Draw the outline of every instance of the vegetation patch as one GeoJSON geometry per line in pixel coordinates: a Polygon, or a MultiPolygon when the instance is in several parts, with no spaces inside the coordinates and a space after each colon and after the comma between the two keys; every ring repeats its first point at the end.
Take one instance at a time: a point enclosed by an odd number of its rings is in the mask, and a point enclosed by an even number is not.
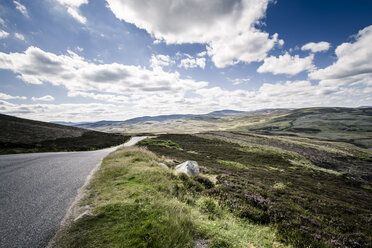
{"type": "MultiPolygon", "coordinates": [[[[56,247],[180,247],[193,247],[196,240],[205,240],[210,247],[286,247],[277,239],[275,229],[269,226],[251,223],[238,218],[209,194],[216,186],[204,176],[190,177],[183,174],[177,175],[158,166],[157,163],[165,161],[152,153],[142,148],[124,148],[112,153],[104,159],[102,165],[90,183],[87,196],[80,202],[82,206],[89,205],[93,215],[83,217],[64,230],[54,245],[56,247]]],[[[164,149],[175,150],[170,148],[162,147],[164,149]]]]}
{"type": "MultiPolygon", "coordinates": [[[[321,150],[288,141],[274,139],[253,135],[229,134],[225,132],[223,139],[215,139],[221,136],[210,134],[207,138],[191,135],[170,134],[160,135],[159,139],[170,140],[180,145],[184,151],[155,146],[147,147],[158,155],[172,158],[178,161],[191,160],[198,161],[202,174],[217,175],[216,186],[204,192],[210,197],[217,200],[217,206],[227,209],[235,216],[243,219],[248,223],[269,223],[277,227],[282,241],[297,247],[372,247],[372,225],[370,219],[372,215],[371,206],[372,192],[365,186],[370,184],[371,164],[354,156],[342,155],[321,150]],[[231,161],[250,166],[249,170],[244,169],[233,166],[228,166],[218,161],[231,161]],[[318,167],[331,168],[341,173],[332,173],[303,165],[313,163],[318,167]],[[185,151],[195,150],[199,154],[191,154],[185,151]]],[[[212,212],[209,218],[218,220],[218,212],[213,214],[214,205],[211,201],[202,203],[203,213],[212,212]]],[[[338,150],[337,144],[327,143],[332,150],[338,150]]],[[[322,143],[314,144],[326,146],[322,143]]]]}
{"type": "Polygon", "coordinates": [[[85,131],[82,135],[77,137],[59,138],[51,140],[46,140],[34,143],[25,143],[17,142],[19,143],[7,142],[0,142],[0,154],[22,153],[39,152],[49,152],[72,151],[85,151],[101,149],[122,144],[126,142],[130,137],[119,134],[105,133],[93,131],[85,131]]]}
{"type": "Polygon", "coordinates": [[[170,148],[170,149],[183,150],[178,144],[173,142],[169,140],[165,140],[154,138],[148,138],[139,142],[138,145],[147,146],[156,146],[170,148]]]}
{"type": "Polygon", "coordinates": [[[238,168],[245,169],[249,168],[249,167],[241,163],[233,161],[219,160],[217,160],[218,163],[228,166],[232,166],[238,168]]]}

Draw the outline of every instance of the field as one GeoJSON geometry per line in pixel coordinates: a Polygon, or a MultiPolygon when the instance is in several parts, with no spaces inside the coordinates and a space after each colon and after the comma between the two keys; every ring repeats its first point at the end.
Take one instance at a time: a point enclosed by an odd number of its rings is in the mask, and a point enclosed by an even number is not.
{"type": "Polygon", "coordinates": [[[201,171],[210,178],[216,178],[216,187],[204,192],[236,216],[249,222],[253,221],[260,224],[268,224],[275,227],[281,240],[286,243],[298,247],[371,247],[372,190],[371,178],[372,164],[372,153],[367,150],[350,144],[322,141],[304,138],[224,132],[212,132],[196,135],[168,134],[159,136],[155,139],[163,141],[145,141],[141,143],[158,155],[181,162],[187,160],[196,160],[201,167],[201,171]],[[176,144],[179,148],[174,150],[176,144]],[[169,146],[170,142],[175,145],[169,146]]]}

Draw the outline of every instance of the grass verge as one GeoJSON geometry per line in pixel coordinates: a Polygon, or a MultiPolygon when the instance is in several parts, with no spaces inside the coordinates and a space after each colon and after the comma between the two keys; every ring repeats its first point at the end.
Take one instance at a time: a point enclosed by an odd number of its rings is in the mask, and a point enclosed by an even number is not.
{"type": "Polygon", "coordinates": [[[124,148],[112,153],[104,159],[102,165],[90,183],[87,194],[80,204],[84,206],[88,205],[92,213],[72,223],[70,227],[63,231],[54,247],[179,247],[194,247],[194,243],[198,240],[208,243],[208,247],[285,247],[277,239],[275,229],[267,225],[255,224],[239,218],[223,207],[207,193],[217,187],[204,176],[190,177],[183,175],[176,175],[170,171],[160,167],[156,164],[160,162],[168,163],[167,159],[162,159],[144,148],[133,147],[131,148],[124,148]]]}

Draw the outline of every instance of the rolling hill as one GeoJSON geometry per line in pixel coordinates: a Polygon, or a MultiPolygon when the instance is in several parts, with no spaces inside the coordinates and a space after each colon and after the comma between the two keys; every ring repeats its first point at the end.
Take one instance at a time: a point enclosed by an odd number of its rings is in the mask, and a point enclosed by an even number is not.
{"type": "Polygon", "coordinates": [[[6,115],[0,114],[0,153],[4,154],[7,153],[34,152],[59,151],[73,151],[98,149],[123,143],[123,142],[129,138],[120,134],[99,132],[80,128],[44,122],[25,119],[6,115]]]}

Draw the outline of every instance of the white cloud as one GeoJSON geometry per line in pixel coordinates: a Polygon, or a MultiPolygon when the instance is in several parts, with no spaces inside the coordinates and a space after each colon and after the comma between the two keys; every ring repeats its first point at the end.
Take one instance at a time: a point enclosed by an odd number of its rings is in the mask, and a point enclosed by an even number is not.
{"type": "Polygon", "coordinates": [[[203,51],[199,53],[198,52],[197,57],[203,57],[207,55],[207,51],[203,51]]]}
{"type": "Polygon", "coordinates": [[[0,99],[5,100],[12,100],[16,99],[25,100],[28,98],[24,96],[15,96],[9,95],[5,93],[0,92],[0,99]]]}
{"type": "Polygon", "coordinates": [[[335,51],[338,60],[331,65],[323,69],[319,69],[314,71],[309,74],[309,79],[321,80],[320,84],[327,85],[351,85],[360,83],[368,85],[372,85],[372,45],[372,25],[359,31],[355,38],[355,42],[345,43],[338,46],[335,51]]]}
{"type": "Polygon", "coordinates": [[[29,47],[24,53],[12,53],[8,54],[0,52],[0,69],[10,70],[17,74],[19,78],[28,83],[35,84],[41,84],[48,82],[54,85],[64,86],[70,91],[94,91],[128,95],[136,93],[157,92],[179,93],[182,94],[188,91],[204,87],[209,83],[201,81],[197,82],[190,79],[181,79],[179,73],[175,72],[166,72],[160,69],[154,70],[150,70],[137,66],[132,66],[115,63],[111,64],[95,64],[91,62],[87,62],[83,58],[71,51],[68,51],[68,55],[58,55],[46,52],[36,47],[29,47]]]}
{"type": "Polygon", "coordinates": [[[248,63],[257,61],[261,61],[266,57],[268,52],[279,42],[277,33],[271,36],[267,33],[260,30],[256,27],[259,22],[265,15],[269,0],[206,0],[202,1],[188,0],[183,1],[171,0],[158,1],[156,0],[106,0],[109,8],[115,15],[119,19],[135,25],[139,28],[144,29],[156,39],[160,41],[164,41],[168,44],[199,43],[206,44],[208,49],[208,54],[217,67],[225,67],[240,62],[244,62],[248,63]]]}
{"type": "Polygon", "coordinates": [[[79,52],[85,51],[84,50],[84,48],[78,46],[74,48],[79,52]]]}
{"type": "Polygon", "coordinates": [[[0,16],[0,25],[5,26],[6,26],[5,22],[0,16]]]}
{"type": "Polygon", "coordinates": [[[83,24],[85,24],[87,20],[86,17],[82,16],[79,9],[81,5],[86,4],[88,4],[88,0],[56,0],[58,3],[66,7],[67,8],[67,12],[76,20],[83,24]]]}
{"type": "Polygon", "coordinates": [[[25,39],[25,38],[22,34],[18,33],[14,33],[14,37],[20,40],[24,41],[25,39]]]}
{"type": "Polygon", "coordinates": [[[321,52],[323,52],[328,51],[331,46],[330,43],[323,41],[321,42],[316,43],[312,42],[308,43],[301,47],[301,50],[309,50],[314,53],[321,52]]]}
{"type": "Polygon", "coordinates": [[[17,1],[13,1],[13,2],[15,5],[17,10],[19,10],[25,17],[29,18],[28,12],[26,7],[17,1]]]}
{"type": "Polygon", "coordinates": [[[33,102],[34,101],[47,101],[45,102],[53,101],[55,100],[53,96],[47,95],[40,97],[33,97],[31,98],[33,102]]]}
{"type": "Polygon", "coordinates": [[[178,67],[182,67],[186,69],[195,68],[199,67],[203,69],[205,68],[206,63],[206,59],[204,58],[198,58],[188,57],[186,58],[181,60],[179,65],[178,66],[178,67]]]}
{"type": "Polygon", "coordinates": [[[262,73],[269,72],[275,75],[280,74],[295,75],[303,71],[316,69],[313,63],[314,55],[312,54],[304,58],[300,58],[299,55],[292,56],[286,52],[284,55],[280,55],[279,57],[271,56],[265,59],[263,64],[257,69],[257,72],[262,73]]]}
{"type": "Polygon", "coordinates": [[[160,54],[156,55],[152,55],[151,59],[150,60],[150,66],[154,69],[161,69],[161,68],[169,66],[175,63],[176,62],[169,57],[171,56],[160,54]]]}
{"type": "Polygon", "coordinates": [[[107,102],[124,103],[128,103],[129,101],[129,97],[120,95],[104,94],[98,94],[90,92],[84,92],[78,91],[76,92],[69,92],[68,95],[70,97],[75,97],[82,96],[80,97],[90,98],[98,100],[107,102]]]}
{"type": "Polygon", "coordinates": [[[248,78],[234,78],[236,79],[227,78],[228,80],[232,82],[233,85],[238,85],[247,83],[252,79],[248,78]]]}
{"type": "Polygon", "coordinates": [[[3,30],[0,30],[0,39],[3,39],[8,37],[9,35],[9,33],[3,30]]]}

